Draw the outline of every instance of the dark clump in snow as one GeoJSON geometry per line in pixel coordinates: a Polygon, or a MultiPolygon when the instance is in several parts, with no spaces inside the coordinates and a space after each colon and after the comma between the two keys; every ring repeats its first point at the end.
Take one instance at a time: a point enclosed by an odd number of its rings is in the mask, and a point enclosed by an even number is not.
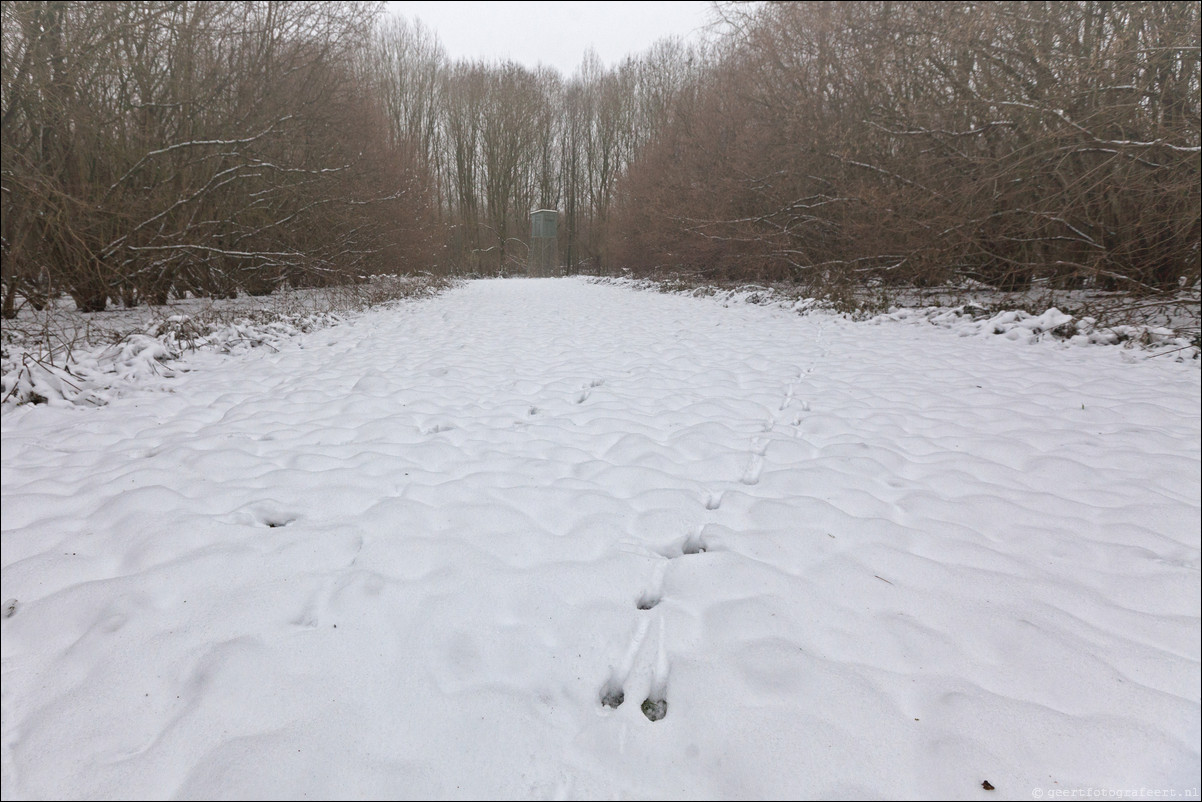
{"type": "Polygon", "coordinates": [[[644,715],[652,722],[658,721],[662,719],[666,716],[667,706],[666,700],[648,698],[642,703],[641,708],[644,715]]]}
{"type": "Polygon", "coordinates": [[[601,700],[601,704],[606,707],[615,708],[619,707],[624,701],[624,693],[621,687],[613,687],[607,686],[602,695],[601,700]]]}
{"type": "Polygon", "coordinates": [[[643,611],[651,610],[659,604],[661,600],[658,596],[642,596],[636,604],[638,610],[643,611]]]}

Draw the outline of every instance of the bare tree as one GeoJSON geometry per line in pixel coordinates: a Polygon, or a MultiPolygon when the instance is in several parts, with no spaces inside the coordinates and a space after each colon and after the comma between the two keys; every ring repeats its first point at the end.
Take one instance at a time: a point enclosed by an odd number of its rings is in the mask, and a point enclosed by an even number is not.
{"type": "Polygon", "coordinates": [[[47,284],[70,293],[81,311],[102,310],[110,300],[164,302],[169,293],[267,292],[280,284],[340,282],[395,265],[400,244],[431,254],[431,244],[404,220],[426,223],[430,218],[429,175],[411,142],[389,130],[380,97],[364,79],[365,48],[380,9],[375,3],[270,2],[192,2],[4,2],[3,45],[4,313],[12,315],[17,294],[34,299],[47,284]]]}
{"type": "Polygon", "coordinates": [[[1166,291],[1199,281],[1199,7],[1192,3],[871,3],[770,4],[724,8],[732,34],[675,102],[675,111],[638,154],[620,182],[625,236],[618,257],[644,269],[678,267],[718,274],[788,278],[830,288],[874,282],[941,283],[971,278],[1011,290],[1039,281],[1061,286],[1088,285],[1142,293],[1166,291]]]}

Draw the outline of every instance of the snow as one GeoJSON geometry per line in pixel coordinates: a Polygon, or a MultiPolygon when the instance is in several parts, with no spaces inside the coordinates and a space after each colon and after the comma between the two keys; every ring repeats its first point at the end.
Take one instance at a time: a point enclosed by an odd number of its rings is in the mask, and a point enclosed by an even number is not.
{"type": "Polygon", "coordinates": [[[241,316],[229,321],[189,315],[176,315],[144,326],[144,333],[110,331],[110,344],[86,344],[81,348],[63,348],[57,353],[49,353],[40,339],[31,347],[19,339],[3,354],[2,404],[41,403],[63,406],[102,406],[115,398],[134,392],[168,387],[160,379],[171,379],[187,367],[175,364],[189,349],[204,348],[230,354],[261,346],[276,348],[279,342],[306,331],[340,322],[343,318],[330,313],[272,314],[258,321],[241,316]]]}
{"type": "Polygon", "coordinates": [[[70,300],[62,296],[40,313],[24,305],[13,320],[5,321],[0,349],[0,405],[34,404],[99,406],[131,393],[164,389],[177,373],[189,369],[177,361],[186,353],[200,348],[234,354],[258,347],[273,349],[295,335],[342,322],[365,307],[436,294],[451,282],[429,276],[381,275],[347,287],[280,290],[270,296],[223,299],[181,299],[164,306],[139,306],[83,315],[77,312],[70,300]]]}
{"type": "MultiPolygon", "coordinates": [[[[876,323],[900,321],[953,329],[961,336],[1002,335],[1007,339],[1033,343],[1051,339],[1068,346],[1117,345],[1139,346],[1154,356],[1172,355],[1176,361],[1198,360],[1199,289],[1197,285],[1172,297],[1139,302],[1123,294],[1076,291],[1005,292],[968,280],[961,287],[895,289],[889,294],[901,304],[891,306],[886,313],[873,315],[866,311],[881,301],[868,290],[860,297],[861,310],[855,314],[876,323]],[[1077,309],[1072,315],[1048,303],[1056,296],[1077,309]],[[1047,309],[1038,316],[1023,310],[1021,306],[1047,309]],[[1090,310],[1111,322],[1103,325],[1090,310]]],[[[743,285],[723,287],[673,279],[660,280],[624,278],[593,278],[596,282],[637,289],[713,298],[722,303],[768,305],[803,313],[817,309],[831,308],[831,304],[811,297],[798,297],[796,285],[743,285]]]]}
{"type": "MultiPolygon", "coordinates": [[[[1200,379],[1196,364],[1041,339],[1034,345],[959,327],[874,321],[552,279],[482,281],[230,355],[203,349],[174,357],[175,374],[140,392],[111,393],[105,406],[9,405],[2,414],[3,798],[917,798],[1047,798],[1072,789],[1170,789],[1197,798],[1200,767],[1200,379]]],[[[1021,332],[1061,325],[1051,311],[1021,332]]]]}

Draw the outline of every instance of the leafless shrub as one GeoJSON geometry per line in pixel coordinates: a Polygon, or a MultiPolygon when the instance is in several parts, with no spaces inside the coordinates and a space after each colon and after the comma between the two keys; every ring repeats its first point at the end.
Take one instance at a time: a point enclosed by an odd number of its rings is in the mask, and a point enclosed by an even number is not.
{"type": "Polygon", "coordinates": [[[969,280],[1002,290],[1113,291],[1139,299],[1135,304],[1181,303],[1181,291],[1199,283],[1199,6],[1195,3],[800,3],[727,6],[732,38],[678,103],[674,117],[639,153],[620,181],[616,260],[640,273],[666,269],[694,271],[713,279],[787,279],[826,297],[856,299],[870,286],[887,295],[891,288],[955,287],[969,280]]]}
{"type": "Polygon", "coordinates": [[[83,313],[101,311],[112,301],[159,304],[187,294],[229,298],[240,290],[258,296],[284,284],[326,286],[363,274],[427,264],[436,248],[429,173],[413,158],[402,133],[388,130],[364,47],[376,21],[377,5],[358,2],[3,2],[2,98],[3,316],[12,319],[21,300],[38,307],[65,291],[83,313]]]}

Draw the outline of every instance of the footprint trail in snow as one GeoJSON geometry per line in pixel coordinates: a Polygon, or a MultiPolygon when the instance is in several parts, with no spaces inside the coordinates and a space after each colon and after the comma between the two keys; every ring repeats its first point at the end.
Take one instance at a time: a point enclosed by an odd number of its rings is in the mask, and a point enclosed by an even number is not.
{"type": "Polygon", "coordinates": [[[479,281],[237,357],[193,353],[167,392],[133,395],[97,409],[28,407],[3,411],[2,643],[3,798],[281,797],[588,798],[968,798],[987,777],[1001,795],[1028,796],[1032,788],[1195,788],[1199,769],[1199,552],[1202,420],[1198,369],[1157,359],[1128,364],[1121,349],[1032,346],[924,326],[859,323],[828,315],[643,292],[573,280],[479,281]]]}

